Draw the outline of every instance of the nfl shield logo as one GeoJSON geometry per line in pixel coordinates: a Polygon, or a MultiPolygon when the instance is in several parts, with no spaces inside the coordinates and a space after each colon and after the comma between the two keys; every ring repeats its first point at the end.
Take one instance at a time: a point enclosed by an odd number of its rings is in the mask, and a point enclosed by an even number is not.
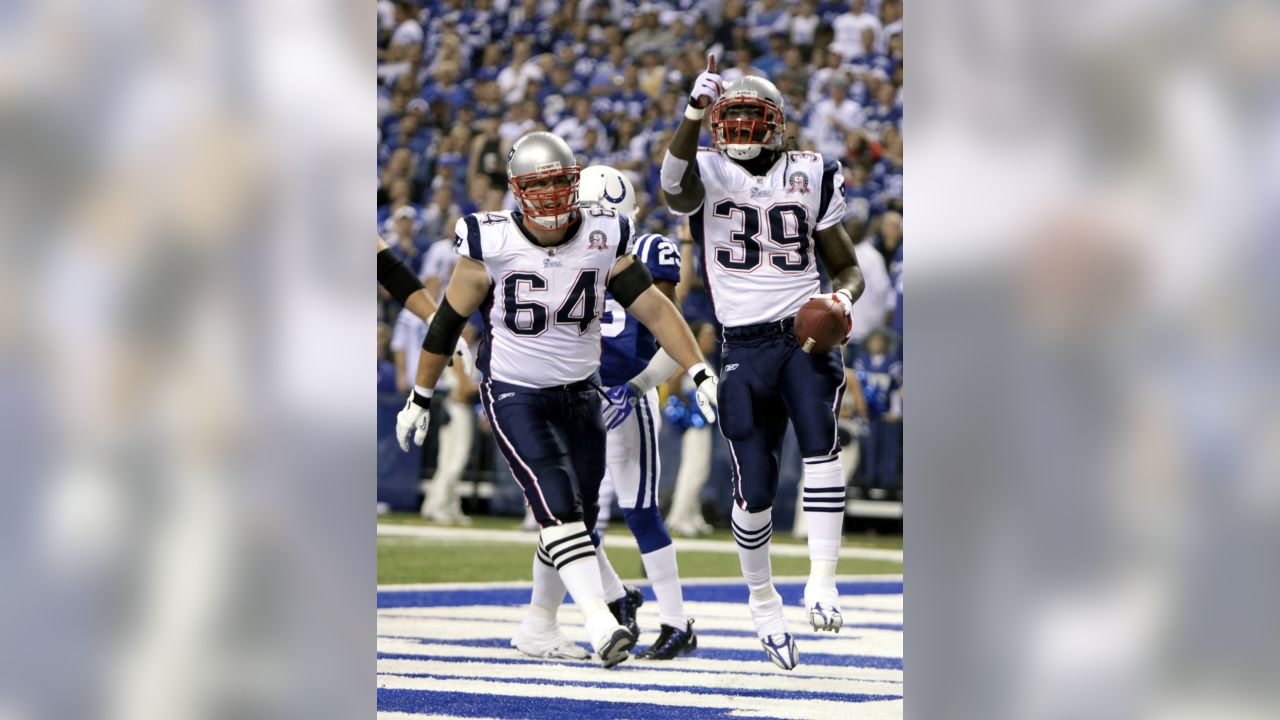
{"type": "Polygon", "coordinates": [[[593,230],[589,236],[588,250],[604,250],[608,249],[607,238],[605,234],[599,230],[593,230]]]}

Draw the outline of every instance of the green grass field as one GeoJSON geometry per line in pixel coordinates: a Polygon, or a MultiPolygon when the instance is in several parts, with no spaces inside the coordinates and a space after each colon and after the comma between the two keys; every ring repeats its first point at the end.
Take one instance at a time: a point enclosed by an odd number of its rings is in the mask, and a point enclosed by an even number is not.
{"type": "MultiPolygon", "coordinates": [[[[378,584],[490,581],[531,581],[532,547],[516,543],[477,542],[464,540],[466,529],[459,528],[457,541],[406,537],[379,537],[377,542],[378,584]]],[[[678,559],[681,577],[740,577],[737,555],[733,553],[680,551],[678,559]]],[[[607,539],[627,534],[625,524],[612,522],[605,541],[610,560],[623,579],[643,578],[639,552],[616,544],[611,547],[607,539]]],[[[901,574],[903,565],[893,561],[842,559],[836,571],[841,574],[901,574]]],[[[846,535],[843,546],[889,549],[902,549],[902,537],[846,535]]],[[[808,571],[808,558],[774,556],[773,569],[776,575],[804,576],[808,571]]],[[[472,527],[481,529],[518,530],[520,522],[517,518],[476,517],[472,527]]],[[[395,514],[378,518],[380,523],[433,525],[412,514],[395,514]]],[[[804,544],[784,532],[773,536],[777,544],[804,544]]],[[[719,530],[707,538],[732,542],[730,531],[719,530]]]]}

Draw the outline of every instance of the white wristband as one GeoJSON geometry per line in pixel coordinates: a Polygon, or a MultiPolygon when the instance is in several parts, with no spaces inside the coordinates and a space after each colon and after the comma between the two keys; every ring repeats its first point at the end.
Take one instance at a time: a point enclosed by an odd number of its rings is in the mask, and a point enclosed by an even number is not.
{"type": "Polygon", "coordinates": [[[696,108],[692,105],[687,105],[684,114],[685,118],[696,121],[702,121],[706,111],[705,109],[696,108]]]}
{"type": "Polygon", "coordinates": [[[424,397],[432,397],[433,393],[433,389],[428,389],[421,386],[415,384],[414,390],[418,394],[424,397]]]}

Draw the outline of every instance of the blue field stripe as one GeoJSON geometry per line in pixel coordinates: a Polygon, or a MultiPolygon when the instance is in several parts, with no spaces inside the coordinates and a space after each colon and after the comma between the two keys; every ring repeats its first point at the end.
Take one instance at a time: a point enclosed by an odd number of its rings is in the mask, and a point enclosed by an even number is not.
{"type": "MultiPolygon", "coordinates": [[[[820,700],[840,702],[864,702],[903,699],[898,695],[851,693],[836,693],[818,690],[763,690],[743,688],[718,688],[695,686],[670,686],[587,681],[574,681],[554,679],[520,678],[519,682],[524,684],[581,687],[608,689],[627,689],[672,692],[686,692],[705,695],[725,695],[790,700],[820,700]]],[[[444,682],[452,680],[476,680],[474,676],[445,673],[393,673],[394,676],[438,679],[444,682]]]]}
{"type": "MultiPolygon", "coordinates": [[[[488,657],[460,657],[451,655],[394,653],[377,653],[377,660],[411,660],[451,662],[480,662],[507,665],[542,665],[555,664],[562,665],[595,666],[595,661],[556,660],[534,658],[522,655],[512,655],[488,657]]],[[[722,675],[725,671],[704,669],[689,669],[680,661],[629,661],[613,668],[617,671],[651,671],[722,675]]],[[[886,679],[867,677],[865,678],[842,678],[844,680],[903,685],[903,680],[886,679]]],[[[776,673],[764,672],[754,673],[734,670],[735,675],[745,677],[756,676],[776,676],[776,673]]],[[[687,657],[698,658],[698,653],[687,657]]]]}
{"type": "MultiPolygon", "coordinates": [[[[853,655],[820,652],[808,648],[821,647],[823,640],[807,640],[802,638],[797,641],[800,649],[802,663],[819,666],[855,667],[899,670],[903,670],[903,658],[853,655]]],[[[754,661],[765,659],[764,651],[760,649],[739,650],[700,647],[694,653],[699,659],[754,661]]],[[[431,639],[429,643],[470,647],[510,648],[510,640],[506,638],[485,638],[472,640],[454,639],[431,639]]]]}
{"type": "MultiPolygon", "coordinates": [[[[472,605],[524,605],[529,602],[530,590],[526,588],[494,588],[490,589],[428,590],[379,590],[377,594],[378,609],[404,607],[452,607],[472,605]]],[[[739,580],[715,585],[686,585],[683,589],[684,602],[746,602],[748,592],[744,581],[739,580]]],[[[903,593],[903,581],[859,581],[837,583],[840,594],[852,596],[869,595],[899,595],[903,593]]],[[[787,605],[803,603],[803,583],[777,583],[776,587],[787,605]]],[[[647,600],[657,601],[651,587],[645,586],[641,588],[647,600]]],[[[897,611],[876,610],[880,612],[901,612],[897,611]]]]}
{"type": "MultiPolygon", "coordinates": [[[[464,717],[483,717],[538,718],[542,720],[581,720],[585,718],[639,718],[660,717],[666,720],[741,720],[730,708],[687,707],[646,703],[628,703],[550,698],[526,697],[507,695],[379,688],[377,692],[377,709],[383,712],[440,713],[464,717]]],[[[750,717],[760,720],[787,720],[779,717],[754,714],[750,717]]]]}

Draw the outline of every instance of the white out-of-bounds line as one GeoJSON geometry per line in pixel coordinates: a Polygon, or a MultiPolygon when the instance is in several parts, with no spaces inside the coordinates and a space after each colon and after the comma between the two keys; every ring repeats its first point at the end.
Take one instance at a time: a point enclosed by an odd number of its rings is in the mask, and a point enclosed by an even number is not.
{"type": "MultiPolygon", "coordinates": [[[[538,533],[515,530],[494,530],[395,524],[377,524],[377,534],[381,537],[419,538],[457,542],[491,542],[536,545],[538,533]]],[[[673,538],[677,551],[736,553],[738,548],[734,542],[723,540],[673,538]]],[[[903,550],[871,548],[845,547],[840,550],[840,558],[903,562],[903,550]]],[[[788,557],[808,557],[808,547],[802,544],[780,544],[773,544],[770,551],[773,556],[788,557]]],[[[638,550],[638,545],[632,535],[608,535],[607,545],[638,550]]]]}
{"type": "MultiPolygon", "coordinates": [[[[447,590],[471,590],[521,588],[531,588],[531,581],[494,581],[439,583],[382,584],[377,586],[378,591],[424,591],[447,590]]],[[[836,582],[902,582],[904,577],[900,574],[891,575],[836,575],[836,582]]],[[[740,576],[720,578],[709,577],[699,578],[681,578],[681,586],[700,585],[719,585],[729,583],[741,584],[745,590],[745,582],[740,576]]],[[[773,576],[774,584],[796,583],[801,585],[807,581],[807,576],[773,576]]],[[[641,578],[621,578],[626,581],[634,580],[642,584],[648,584],[648,580],[641,578]]]]}

